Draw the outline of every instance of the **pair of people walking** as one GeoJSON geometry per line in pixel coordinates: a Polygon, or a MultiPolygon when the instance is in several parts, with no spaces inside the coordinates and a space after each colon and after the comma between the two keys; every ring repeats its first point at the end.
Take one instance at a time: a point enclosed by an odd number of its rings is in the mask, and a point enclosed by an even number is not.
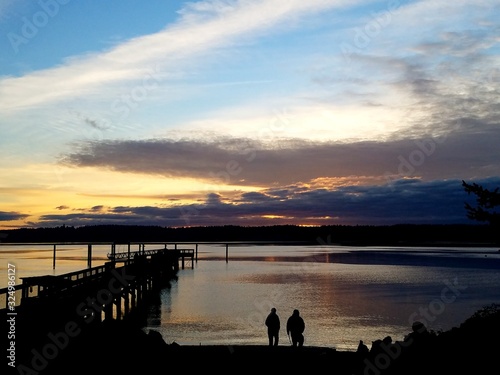
{"type": "MultiPolygon", "coordinates": [[[[290,317],[288,318],[286,326],[287,335],[291,338],[292,346],[297,347],[302,347],[304,342],[304,338],[303,333],[305,329],[305,323],[303,319],[300,315],[299,310],[295,309],[290,317]]],[[[279,341],[280,321],[276,308],[273,307],[270,312],[265,321],[265,325],[267,326],[267,329],[269,341],[269,346],[278,346],[279,341]]]]}

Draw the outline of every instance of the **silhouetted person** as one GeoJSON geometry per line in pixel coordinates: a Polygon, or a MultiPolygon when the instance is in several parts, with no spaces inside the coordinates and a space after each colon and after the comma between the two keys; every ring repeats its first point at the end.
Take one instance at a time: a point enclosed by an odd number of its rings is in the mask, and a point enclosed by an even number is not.
{"type": "Polygon", "coordinates": [[[369,353],[370,353],[371,356],[374,357],[383,352],[382,343],[384,342],[380,339],[376,339],[378,340],[372,341],[372,343],[371,348],[369,353]]]}
{"type": "Polygon", "coordinates": [[[423,323],[419,321],[415,321],[412,325],[412,332],[405,337],[405,341],[414,344],[423,344],[427,343],[431,335],[430,334],[426,327],[423,323]]]}
{"type": "Polygon", "coordinates": [[[357,352],[360,356],[365,357],[369,352],[368,346],[365,344],[364,344],[363,340],[359,340],[359,343],[357,348],[357,352]]]}
{"type": "Polygon", "coordinates": [[[279,317],[276,312],[276,308],[273,307],[270,312],[265,321],[265,325],[267,326],[267,329],[269,341],[269,346],[278,346],[279,340],[280,321],[279,317]]]}
{"type": "Polygon", "coordinates": [[[287,335],[291,335],[292,344],[295,348],[297,346],[302,347],[304,342],[304,338],[303,333],[305,328],[305,324],[303,319],[300,315],[299,310],[295,309],[292,315],[288,318],[287,323],[287,335]]]}

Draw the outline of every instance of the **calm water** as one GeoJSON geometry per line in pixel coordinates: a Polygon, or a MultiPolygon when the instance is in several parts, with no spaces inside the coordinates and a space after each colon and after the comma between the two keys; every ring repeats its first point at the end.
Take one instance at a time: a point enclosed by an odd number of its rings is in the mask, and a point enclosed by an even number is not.
{"type": "Polygon", "coordinates": [[[482,306],[500,301],[500,255],[496,249],[475,248],[465,249],[441,248],[436,249],[319,247],[260,246],[248,247],[229,248],[229,263],[224,261],[225,249],[213,247],[201,251],[194,270],[188,269],[180,271],[178,280],[162,292],[160,303],[151,308],[146,329],[159,330],[166,341],[192,345],[227,344],[267,344],[266,329],[263,322],[272,307],[276,307],[282,323],[280,343],[289,345],[285,329],[286,320],[296,307],[306,321],[305,344],[333,347],[343,350],[355,350],[360,339],[368,343],[390,334],[395,340],[402,339],[410,330],[411,322],[416,319],[426,322],[429,329],[445,330],[458,325],[482,306]]]}
{"type": "MultiPolygon", "coordinates": [[[[179,271],[178,279],[162,291],[158,303],[150,308],[145,330],[154,329],[160,332],[167,343],[212,345],[268,344],[264,321],[271,308],[276,307],[282,323],[280,344],[289,345],[285,329],[286,320],[294,309],[299,309],[306,323],[305,345],[334,347],[340,350],[355,350],[360,339],[369,344],[374,340],[390,335],[395,340],[401,339],[409,332],[412,320],[422,320],[431,330],[446,330],[461,323],[478,309],[488,304],[500,302],[500,253],[494,248],[429,248],[306,246],[229,246],[229,262],[225,262],[225,247],[217,245],[199,245],[197,262],[179,271]]],[[[59,274],[84,269],[87,263],[87,246],[68,246],[57,247],[56,270],[52,269],[53,250],[51,246],[13,247],[0,246],[0,288],[7,285],[6,267],[8,262],[15,263],[17,278],[45,274],[59,274]]],[[[103,264],[111,247],[94,245],[92,266],[103,264]]],[[[117,246],[117,251],[127,251],[126,247],[117,246]]]]}

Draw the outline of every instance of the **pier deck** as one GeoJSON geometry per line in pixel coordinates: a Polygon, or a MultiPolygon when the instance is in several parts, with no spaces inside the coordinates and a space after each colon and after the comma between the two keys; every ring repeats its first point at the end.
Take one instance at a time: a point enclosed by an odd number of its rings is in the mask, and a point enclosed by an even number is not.
{"type": "MultiPolygon", "coordinates": [[[[189,252],[163,249],[147,254],[136,254],[130,259],[124,259],[120,262],[110,261],[100,266],[56,276],[39,276],[22,278],[22,284],[9,286],[0,290],[0,294],[5,301],[4,308],[0,310],[8,322],[13,321],[9,328],[14,338],[16,362],[45,368],[69,343],[96,325],[108,320],[136,322],[140,324],[144,319],[146,308],[151,300],[158,297],[158,292],[176,278],[180,260],[189,252]]],[[[21,373],[33,373],[27,370],[21,373]]]]}

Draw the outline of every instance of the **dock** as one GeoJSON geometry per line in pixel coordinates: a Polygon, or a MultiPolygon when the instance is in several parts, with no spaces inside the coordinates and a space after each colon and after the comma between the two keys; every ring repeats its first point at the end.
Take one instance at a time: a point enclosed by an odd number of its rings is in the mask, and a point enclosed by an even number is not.
{"type": "MultiPolygon", "coordinates": [[[[4,243],[0,245],[21,246],[48,246],[53,255],[52,269],[56,269],[58,248],[70,245],[86,247],[87,268],[59,275],[20,276],[21,284],[15,284],[15,274],[6,288],[0,288],[0,308],[6,327],[9,353],[13,353],[9,361],[19,374],[54,374],[54,366],[74,348],[79,345],[85,345],[79,352],[85,358],[77,358],[81,369],[86,362],[87,346],[98,346],[103,339],[99,335],[106,323],[119,322],[136,327],[143,327],[147,325],[148,308],[158,303],[160,292],[176,279],[179,269],[193,268],[198,259],[198,244],[221,245],[225,250],[225,261],[229,261],[229,246],[243,244],[264,244],[260,241],[250,242],[177,242],[105,243],[101,242],[85,243],[4,243]],[[94,245],[110,245],[110,251],[104,256],[105,263],[92,267],[94,245]]],[[[115,345],[120,345],[124,339],[116,339],[115,345]]],[[[77,360],[70,360],[72,365],[77,360]]]]}
{"type": "MultiPolygon", "coordinates": [[[[66,347],[72,339],[105,321],[126,321],[142,325],[146,315],[145,311],[151,300],[159,296],[159,292],[177,278],[177,271],[188,263],[194,261],[194,249],[161,249],[120,253],[112,252],[108,255],[109,261],[100,266],[87,268],[82,270],[56,276],[48,275],[44,276],[24,277],[21,284],[9,286],[0,290],[0,300],[5,301],[0,310],[10,331],[17,364],[38,365],[44,368],[58,352],[66,347]]],[[[27,370],[23,373],[31,373],[27,370]]]]}

